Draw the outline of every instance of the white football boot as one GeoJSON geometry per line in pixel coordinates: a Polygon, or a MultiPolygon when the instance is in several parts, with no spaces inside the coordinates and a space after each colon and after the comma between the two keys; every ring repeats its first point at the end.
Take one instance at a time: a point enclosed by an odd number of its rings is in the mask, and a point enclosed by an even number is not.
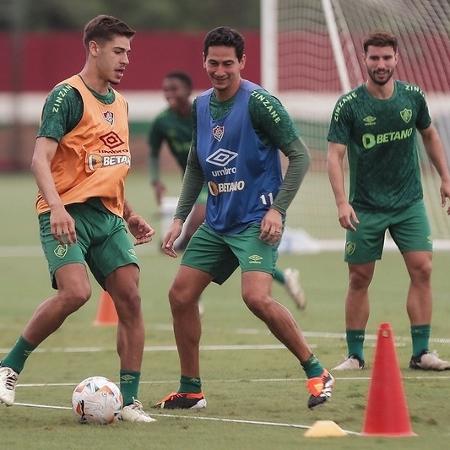
{"type": "Polygon", "coordinates": [[[18,374],[12,369],[8,367],[0,367],[0,403],[4,403],[5,405],[9,406],[13,405],[15,398],[15,389],[18,378],[18,374]]]}
{"type": "Polygon", "coordinates": [[[306,300],[304,292],[300,283],[299,276],[299,271],[295,269],[290,268],[286,268],[283,272],[285,280],[284,285],[286,290],[298,308],[302,310],[306,308],[306,300]]]}
{"type": "Polygon", "coordinates": [[[122,408],[120,420],[131,422],[145,422],[149,423],[157,420],[151,417],[143,410],[143,406],[141,402],[135,399],[134,399],[133,403],[122,408]]]}
{"type": "Polygon", "coordinates": [[[348,357],[345,360],[332,369],[333,371],[350,370],[360,370],[364,369],[365,363],[356,357],[352,355],[348,357]]]}
{"type": "Polygon", "coordinates": [[[442,371],[446,370],[450,370],[450,362],[440,359],[436,352],[425,351],[417,357],[411,357],[409,366],[411,369],[426,370],[442,371]]]}

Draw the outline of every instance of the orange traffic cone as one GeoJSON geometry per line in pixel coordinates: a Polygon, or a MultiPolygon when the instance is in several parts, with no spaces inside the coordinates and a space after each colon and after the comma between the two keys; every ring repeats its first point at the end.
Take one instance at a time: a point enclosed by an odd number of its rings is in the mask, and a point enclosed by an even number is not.
{"type": "Polygon", "coordinates": [[[362,434],[366,436],[401,437],[416,436],[412,430],[399,366],[394,344],[394,336],[389,323],[382,323],[379,328],[369,391],[362,434]]]}
{"type": "Polygon", "coordinates": [[[99,304],[95,321],[94,320],[94,325],[117,325],[118,321],[118,316],[113,301],[107,291],[103,291],[101,295],[99,300],[99,304]]]}

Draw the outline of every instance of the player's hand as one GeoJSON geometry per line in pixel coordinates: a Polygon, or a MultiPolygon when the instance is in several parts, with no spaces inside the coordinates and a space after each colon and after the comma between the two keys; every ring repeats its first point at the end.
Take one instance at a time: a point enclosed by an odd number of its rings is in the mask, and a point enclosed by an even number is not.
{"type": "Polygon", "coordinates": [[[157,180],[152,183],[155,193],[156,201],[158,206],[161,206],[162,200],[163,197],[166,191],[166,187],[165,186],[161,181],[157,180]]]}
{"type": "Polygon", "coordinates": [[[183,221],[179,219],[174,219],[168,231],[164,237],[163,242],[161,248],[163,253],[171,257],[176,258],[177,254],[174,249],[174,243],[181,233],[183,226],[183,221]]]}
{"type": "Polygon", "coordinates": [[[50,222],[52,235],[63,245],[68,244],[74,244],[77,239],[75,227],[75,222],[71,215],[67,211],[62,203],[56,207],[52,208],[50,212],[50,222]]]}
{"type": "Polygon", "coordinates": [[[263,218],[261,222],[261,228],[260,239],[269,244],[273,245],[277,243],[281,239],[282,233],[282,217],[281,213],[274,209],[270,208],[267,212],[263,218]]]}
{"type": "MultiPolygon", "coordinates": [[[[440,188],[441,201],[441,205],[444,209],[446,206],[449,199],[450,201],[450,179],[444,179],[446,180],[442,180],[440,188]]],[[[447,214],[450,215],[450,204],[447,208],[447,214]]]]}
{"type": "Polygon", "coordinates": [[[150,242],[152,238],[155,233],[155,231],[141,216],[136,214],[132,214],[132,215],[128,217],[127,222],[128,228],[130,232],[136,239],[134,245],[138,245],[150,242]]]}
{"type": "Polygon", "coordinates": [[[338,216],[340,225],[345,229],[356,231],[356,225],[360,223],[355,212],[352,206],[347,202],[345,202],[338,206],[338,216]]]}

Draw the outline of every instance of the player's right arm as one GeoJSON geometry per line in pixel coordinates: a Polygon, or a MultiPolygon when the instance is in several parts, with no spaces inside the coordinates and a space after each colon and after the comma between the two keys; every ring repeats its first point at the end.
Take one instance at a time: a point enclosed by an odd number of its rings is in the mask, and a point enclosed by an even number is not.
{"type": "Polygon", "coordinates": [[[176,257],[177,255],[173,247],[175,241],[181,234],[184,222],[192,209],[203,186],[204,180],[203,172],[199,164],[194,139],[189,153],[186,170],[184,175],[182,188],[173,221],[163,240],[162,249],[165,254],[172,257],[176,257]]]}
{"type": "Polygon", "coordinates": [[[83,104],[80,93],[68,85],[63,84],[54,88],[47,97],[43,110],[32,159],[31,168],[37,183],[38,187],[50,208],[50,216],[51,232],[56,239],[63,244],[76,242],[75,222],[66,210],[57,191],[51,170],[51,163],[56,153],[60,139],[77,125],[83,115],[83,104]]]}
{"type": "Polygon", "coordinates": [[[338,210],[338,217],[340,225],[344,228],[355,230],[355,225],[358,221],[355,211],[348,201],[344,184],[344,157],[346,153],[346,147],[345,145],[333,142],[329,142],[328,146],[327,165],[328,175],[335,198],[336,205],[338,210]]]}
{"type": "Polygon", "coordinates": [[[75,222],[66,210],[57,191],[51,171],[51,162],[57,150],[58,142],[53,139],[45,137],[37,137],[32,159],[31,168],[38,186],[50,208],[50,216],[51,232],[56,239],[63,244],[71,244],[76,242],[75,222]]]}
{"type": "Polygon", "coordinates": [[[193,207],[202,189],[204,182],[204,175],[198,159],[196,147],[197,138],[196,119],[196,102],[194,99],[192,111],[194,119],[191,147],[189,153],[181,191],[173,221],[163,240],[162,249],[165,254],[172,257],[176,257],[177,255],[173,248],[173,244],[180,235],[185,221],[193,207]]]}
{"type": "Polygon", "coordinates": [[[328,136],[327,169],[330,182],[333,191],[338,212],[338,219],[341,226],[346,229],[355,230],[355,225],[359,223],[358,219],[354,210],[348,200],[345,190],[344,163],[344,159],[347,149],[347,144],[350,138],[350,132],[352,120],[351,115],[351,111],[343,105],[342,106],[339,98],[332,115],[328,136]]]}

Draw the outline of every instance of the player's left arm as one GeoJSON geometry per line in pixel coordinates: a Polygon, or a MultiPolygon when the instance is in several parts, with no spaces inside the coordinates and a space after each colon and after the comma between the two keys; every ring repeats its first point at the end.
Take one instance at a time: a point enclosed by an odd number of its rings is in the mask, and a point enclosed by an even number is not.
{"type": "MultiPolygon", "coordinates": [[[[450,175],[445,153],[442,142],[436,129],[432,124],[430,126],[424,129],[419,129],[427,153],[432,163],[436,169],[441,179],[440,194],[442,207],[445,207],[448,199],[450,200],[450,175]]],[[[450,205],[446,212],[450,215],[450,205]]]]}
{"type": "Polygon", "coordinates": [[[310,158],[308,149],[299,136],[290,117],[278,99],[263,91],[260,95],[252,96],[250,101],[249,108],[253,126],[256,132],[265,143],[282,151],[288,159],[288,166],[282,183],[272,205],[261,222],[261,239],[275,242],[280,239],[283,219],[289,206],[293,200],[309,167],[310,158]]]}
{"type": "Polygon", "coordinates": [[[135,245],[143,244],[151,241],[155,231],[146,221],[143,217],[138,214],[134,212],[131,206],[127,200],[125,200],[124,205],[124,212],[123,216],[128,226],[129,231],[135,238],[135,245]]]}

